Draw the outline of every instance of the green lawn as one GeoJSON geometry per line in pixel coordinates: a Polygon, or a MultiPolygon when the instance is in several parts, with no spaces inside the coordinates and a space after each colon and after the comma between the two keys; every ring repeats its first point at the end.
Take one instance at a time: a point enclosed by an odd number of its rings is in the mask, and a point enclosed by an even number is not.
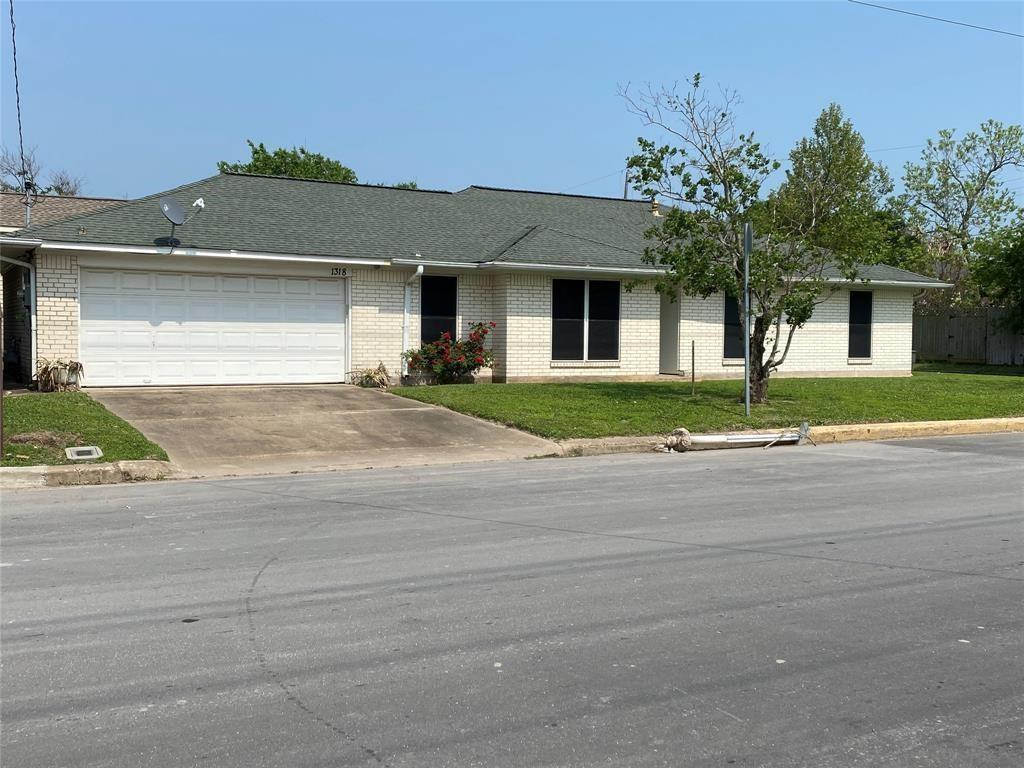
{"type": "Polygon", "coordinates": [[[662,434],[682,425],[693,432],[796,426],[805,420],[814,425],[874,422],[961,419],[1024,415],[1024,368],[985,369],[983,373],[962,373],[960,366],[934,366],[904,378],[771,379],[768,405],[753,406],[750,420],[743,418],[741,381],[698,381],[696,395],[691,395],[689,382],[524,384],[405,387],[391,390],[399,395],[488,419],[553,439],[662,434]]]}
{"type": "Polygon", "coordinates": [[[0,466],[23,466],[39,464],[68,464],[63,448],[78,445],[96,445],[103,451],[102,462],[135,459],[167,459],[166,453],[158,446],[148,440],[137,430],[85,394],[78,392],[24,394],[4,397],[4,453],[0,466]],[[17,435],[29,436],[32,440],[28,443],[18,442],[17,435]]]}

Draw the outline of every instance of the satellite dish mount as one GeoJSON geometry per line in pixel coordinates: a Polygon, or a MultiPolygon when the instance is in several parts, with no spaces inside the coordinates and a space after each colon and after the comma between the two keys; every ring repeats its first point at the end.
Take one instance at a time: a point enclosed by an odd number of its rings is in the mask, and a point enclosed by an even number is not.
{"type": "Polygon", "coordinates": [[[186,224],[205,208],[205,202],[201,197],[194,201],[191,207],[195,209],[189,216],[175,198],[167,196],[160,198],[159,203],[160,209],[165,218],[171,223],[171,232],[167,242],[171,249],[181,244],[175,236],[176,227],[186,224]]]}

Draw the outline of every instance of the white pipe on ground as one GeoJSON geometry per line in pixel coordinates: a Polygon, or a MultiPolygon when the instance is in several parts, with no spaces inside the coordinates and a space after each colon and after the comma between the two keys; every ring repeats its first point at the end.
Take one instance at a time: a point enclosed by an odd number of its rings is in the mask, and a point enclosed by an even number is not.
{"type": "MultiPolygon", "coordinates": [[[[422,276],[424,271],[424,264],[419,264],[412,275],[405,281],[404,288],[404,304],[402,334],[402,343],[401,374],[404,376],[408,374],[408,363],[403,354],[409,349],[409,324],[411,309],[411,296],[412,284],[422,276]]],[[[421,258],[420,254],[416,253],[415,258],[421,258]]]]}

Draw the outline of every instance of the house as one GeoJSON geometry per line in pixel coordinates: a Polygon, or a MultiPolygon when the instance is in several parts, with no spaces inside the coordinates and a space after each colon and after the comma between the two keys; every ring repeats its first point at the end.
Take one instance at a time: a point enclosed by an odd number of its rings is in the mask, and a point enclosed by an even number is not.
{"type": "MultiPolygon", "coordinates": [[[[446,331],[461,335],[473,321],[495,321],[493,381],[524,381],[587,378],[643,379],[691,372],[702,378],[742,376],[742,338],[735,301],[724,296],[665,298],[646,281],[658,272],[642,260],[645,230],[658,220],[649,202],[471,186],[455,193],[224,173],[170,191],[0,237],[6,267],[33,269],[35,330],[33,358],[80,359],[88,386],[339,382],[352,370],[384,363],[393,374],[402,369],[402,352],[446,331]],[[173,233],[157,202],[166,195],[196,214],[173,233]],[[206,208],[189,207],[201,197],[206,208]]],[[[786,375],[887,376],[911,374],[912,299],[919,290],[940,285],[932,279],[890,267],[874,266],[855,284],[834,275],[835,290],[796,337],[782,371],[786,375]]]]}
{"type": "MultiPolygon", "coordinates": [[[[0,297],[4,320],[3,343],[7,366],[18,374],[17,378],[28,378],[32,372],[30,315],[26,303],[29,272],[13,264],[0,261],[0,277],[3,287],[0,297]]],[[[57,195],[39,195],[34,198],[31,213],[32,222],[37,226],[48,224],[72,216],[99,210],[125,202],[123,199],[57,195]]],[[[0,192],[0,236],[26,227],[26,208],[22,192],[0,192]]]]}

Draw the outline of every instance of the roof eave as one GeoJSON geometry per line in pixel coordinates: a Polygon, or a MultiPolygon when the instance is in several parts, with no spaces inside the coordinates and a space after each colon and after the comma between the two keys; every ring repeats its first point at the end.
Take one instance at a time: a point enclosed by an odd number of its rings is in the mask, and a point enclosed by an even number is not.
{"type": "Polygon", "coordinates": [[[862,278],[846,279],[848,278],[837,277],[839,278],[827,278],[825,282],[836,283],[856,283],[868,285],[873,285],[885,287],[905,287],[926,289],[943,289],[954,288],[953,284],[937,281],[908,281],[862,278]]]}
{"type": "Polygon", "coordinates": [[[266,252],[257,251],[212,249],[181,246],[147,246],[38,240],[34,241],[18,240],[18,244],[34,243],[43,250],[57,250],[86,251],[104,253],[167,256],[171,255],[189,257],[301,262],[314,263],[344,264],[358,266],[388,266],[392,261],[388,259],[354,258],[314,254],[266,252]]]}
{"type": "Polygon", "coordinates": [[[614,274],[621,274],[654,275],[663,274],[665,270],[654,268],[622,267],[586,265],[572,265],[548,263],[541,263],[537,264],[518,262],[492,261],[478,264],[480,269],[507,269],[515,271],[563,271],[614,274]]]}

